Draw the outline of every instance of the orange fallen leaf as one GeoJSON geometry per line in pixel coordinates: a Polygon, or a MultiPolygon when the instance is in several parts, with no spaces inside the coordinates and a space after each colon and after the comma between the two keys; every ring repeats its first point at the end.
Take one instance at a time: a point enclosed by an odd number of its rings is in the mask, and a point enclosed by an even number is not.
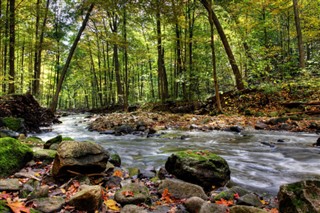
{"type": "Polygon", "coordinates": [[[12,202],[10,198],[6,200],[8,201],[7,206],[11,209],[13,213],[30,213],[30,208],[26,207],[24,204],[24,203],[18,201],[12,202]]]}
{"type": "Polygon", "coordinates": [[[279,213],[278,209],[274,208],[273,207],[270,211],[270,213],[279,213]]]}
{"type": "Polygon", "coordinates": [[[134,197],[134,193],[131,191],[123,191],[122,194],[126,197],[134,197]]]}
{"type": "Polygon", "coordinates": [[[4,191],[0,194],[0,199],[7,199],[12,197],[12,195],[7,193],[8,192],[4,191]]]}
{"type": "Polygon", "coordinates": [[[234,204],[233,200],[226,200],[222,198],[222,199],[214,202],[217,204],[219,204],[227,206],[232,206],[234,204]]]}
{"type": "Polygon", "coordinates": [[[170,194],[168,189],[167,188],[165,189],[164,190],[162,194],[161,200],[163,200],[167,203],[173,203],[173,200],[171,198],[172,195],[170,194]]]}
{"type": "Polygon", "coordinates": [[[239,194],[237,193],[234,194],[234,199],[236,199],[236,200],[240,198],[239,194]]]}
{"type": "Polygon", "coordinates": [[[119,170],[116,170],[113,174],[113,176],[116,176],[122,178],[123,177],[123,173],[119,170]]]}

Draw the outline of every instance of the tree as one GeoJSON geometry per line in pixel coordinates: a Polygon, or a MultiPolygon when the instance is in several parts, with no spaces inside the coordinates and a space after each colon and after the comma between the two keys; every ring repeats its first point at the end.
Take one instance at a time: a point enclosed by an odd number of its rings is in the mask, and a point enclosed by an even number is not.
{"type": "Polygon", "coordinates": [[[299,67],[301,68],[305,68],[305,60],[304,58],[305,56],[303,44],[302,31],[301,33],[300,18],[299,13],[298,0],[293,0],[293,4],[294,12],[295,23],[297,35],[298,41],[299,59],[299,67]]]}
{"type": "MultiPolygon", "coordinates": [[[[216,59],[215,51],[214,38],[214,27],[213,14],[213,10],[208,10],[208,17],[210,25],[210,30],[211,40],[210,44],[212,52],[212,63],[213,73],[215,92],[215,96],[217,107],[218,112],[220,113],[222,112],[222,108],[221,103],[219,91],[219,86],[217,78],[217,74],[216,59]]],[[[209,0],[209,7],[212,8],[212,4],[211,0],[209,0]]]]}
{"type": "Polygon", "coordinates": [[[15,78],[15,0],[10,0],[9,13],[10,13],[9,18],[9,38],[10,36],[9,43],[9,88],[8,93],[10,94],[15,93],[15,82],[14,84],[15,78]]]}
{"type": "Polygon", "coordinates": [[[243,83],[241,74],[239,69],[232,51],[226,36],[218,18],[212,8],[212,3],[211,5],[210,0],[200,0],[200,2],[201,2],[208,12],[212,14],[211,17],[212,21],[215,25],[218,33],[224,46],[226,52],[234,74],[235,75],[236,85],[238,90],[242,90],[244,89],[244,85],[243,83]]]}
{"type": "Polygon", "coordinates": [[[85,29],[91,13],[94,7],[94,6],[93,2],[89,7],[89,8],[84,19],[76,37],[70,50],[68,57],[62,70],[61,77],[60,75],[59,81],[57,85],[55,93],[52,99],[52,102],[50,108],[52,112],[55,112],[57,107],[58,102],[59,94],[61,90],[63,82],[65,78],[72,58],[78,43],[80,40],[82,34],[85,29]]]}

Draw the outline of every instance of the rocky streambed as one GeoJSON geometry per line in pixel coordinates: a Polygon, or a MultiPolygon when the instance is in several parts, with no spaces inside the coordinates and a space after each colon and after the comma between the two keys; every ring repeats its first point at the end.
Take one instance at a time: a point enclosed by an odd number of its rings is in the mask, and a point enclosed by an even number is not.
{"type": "Polygon", "coordinates": [[[105,120],[107,128],[99,130],[101,134],[87,129],[88,123],[96,119],[90,115],[73,115],[61,118],[62,124],[54,125],[51,132],[36,135],[41,138],[19,138],[23,143],[33,147],[33,160],[17,172],[0,182],[1,198],[5,211],[18,205],[20,209],[44,212],[162,212],[279,212],[291,212],[299,209],[304,212],[309,211],[319,211],[318,198],[314,196],[319,187],[317,164],[319,156],[319,149],[311,145],[318,139],[315,134],[256,131],[240,125],[223,126],[226,131],[218,131],[199,126],[199,118],[190,117],[188,128],[193,130],[189,132],[172,130],[173,125],[169,125],[161,119],[152,119],[158,125],[150,126],[133,115],[130,121],[137,124],[129,134],[130,127],[124,122],[119,121],[115,128],[109,129],[110,120],[105,120]],[[216,160],[221,157],[226,161],[228,168],[220,161],[216,160]],[[215,168],[222,173],[216,175],[215,168]],[[285,185],[296,180],[296,184],[285,185]],[[281,194],[277,195],[281,184],[281,194]],[[13,188],[8,188],[10,181],[13,188]],[[202,162],[210,162],[209,165],[202,162]],[[89,143],[83,141],[94,141],[89,143]]]}

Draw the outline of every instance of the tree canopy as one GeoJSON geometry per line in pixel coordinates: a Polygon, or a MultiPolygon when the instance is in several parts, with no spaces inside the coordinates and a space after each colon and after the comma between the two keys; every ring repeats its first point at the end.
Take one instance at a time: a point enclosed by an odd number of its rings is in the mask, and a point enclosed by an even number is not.
{"type": "Polygon", "coordinates": [[[259,87],[275,88],[279,85],[294,83],[307,80],[320,87],[319,80],[320,16],[320,0],[259,0],[253,1],[241,0],[233,1],[219,0],[215,1],[207,0],[123,0],[119,1],[103,0],[34,0],[27,1],[0,0],[0,78],[1,86],[0,95],[30,92],[44,105],[62,109],[75,108],[96,108],[120,104],[126,109],[129,105],[150,102],[183,101],[197,101],[232,90],[259,87]],[[215,88],[214,83],[220,85],[215,88]]]}

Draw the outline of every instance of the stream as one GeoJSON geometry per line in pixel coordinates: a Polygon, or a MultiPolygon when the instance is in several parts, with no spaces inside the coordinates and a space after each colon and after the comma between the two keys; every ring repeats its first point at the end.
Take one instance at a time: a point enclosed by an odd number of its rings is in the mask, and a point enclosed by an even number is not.
{"type": "Polygon", "coordinates": [[[45,141],[60,134],[61,135],[71,137],[78,141],[94,141],[106,148],[111,148],[118,152],[122,160],[122,166],[127,167],[137,167],[141,169],[155,168],[158,169],[164,165],[168,156],[177,151],[193,149],[204,150],[210,150],[214,152],[227,160],[231,170],[231,180],[235,183],[248,189],[260,193],[265,193],[271,195],[276,195],[281,184],[289,183],[305,179],[309,179],[320,178],[320,148],[311,147],[311,144],[316,142],[319,135],[314,134],[250,130],[239,133],[220,131],[203,132],[199,131],[180,131],[166,130],[165,133],[179,134],[187,136],[187,140],[175,139],[168,139],[155,137],[149,138],[131,135],[119,136],[98,134],[98,132],[91,132],[86,129],[89,120],[85,118],[86,114],[78,114],[60,118],[62,124],[53,125],[52,131],[36,135],[45,141]],[[261,143],[262,142],[272,144],[272,147],[261,143]]]}

